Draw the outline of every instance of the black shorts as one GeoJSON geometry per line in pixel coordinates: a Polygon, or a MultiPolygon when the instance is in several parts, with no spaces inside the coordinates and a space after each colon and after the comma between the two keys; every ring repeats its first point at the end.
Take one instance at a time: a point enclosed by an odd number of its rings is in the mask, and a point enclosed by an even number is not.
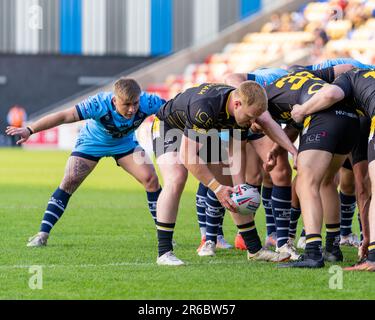
{"type": "MultiPolygon", "coordinates": [[[[111,156],[116,162],[117,165],[120,166],[118,162],[118,160],[119,160],[136,152],[140,151],[145,152],[144,149],[139,146],[138,147],[133,149],[128,152],[111,156]]],[[[71,155],[72,156],[81,158],[96,162],[99,162],[101,159],[101,157],[96,157],[85,153],[79,152],[72,152],[71,155]]]]}
{"type": "Polygon", "coordinates": [[[371,126],[368,143],[368,159],[369,163],[375,160],[375,115],[371,120],[371,126]]]}
{"type": "Polygon", "coordinates": [[[253,141],[261,139],[266,136],[264,135],[266,134],[260,133],[252,133],[249,129],[249,132],[247,138],[248,141],[253,141]]]}
{"type": "Polygon", "coordinates": [[[370,127],[371,123],[370,118],[364,115],[360,115],[360,129],[359,134],[356,134],[357,140],[352,150],[351,154],[353,159],[347,158],[342,167],[352,171],[354,166],[358,163],[368,160],[368,139],[370,132],[370,127]]]}
{"type": "MultiPolygon", "coordinates": [[[[179,129],[172,128],[165,122],[161,121],[155,117],[152,127],[153,150],[155,157],[158,158],[162,155],[167,153],[180,151],[181,143],[184,132],[179,129]]],[[[205,139],[203,143],[199,140],[203,145],[198,153],[199,157],[203,160],[203,163],[212,163],[212,164],[224,162],[228,160],[228,154],[227,150],[228,146],[228,142],[223,141],[218,135],[207,135],[207,139],[205,139]]]]}
{"type": "Polygon", "coordinates": [[[344,168],[348,170],[353,171],[352,163],[351,162],[349,158],[347,158],[342,166],[344,168]]]}
{"type": "Polygon", "coordinates": [[[358,135],[358,139],[352,151],[352,164],[353,166],[360,162],[368,160],[368,144],[370,132],[371,121],[369,117],[365,116],[361,116],[360,119],[360,130],[358,135]]]}
{"type": "Polygon", "coordinates": [[[359,117],[357,112],[345,107],[335,106],[334,107],[312,115],[306,118],[299,148],[299,153],[308,150],[321,150],[340,155],[346,155],[350,153],[357,141],[358,135],[352,133],[359,132],[359,117]]]}

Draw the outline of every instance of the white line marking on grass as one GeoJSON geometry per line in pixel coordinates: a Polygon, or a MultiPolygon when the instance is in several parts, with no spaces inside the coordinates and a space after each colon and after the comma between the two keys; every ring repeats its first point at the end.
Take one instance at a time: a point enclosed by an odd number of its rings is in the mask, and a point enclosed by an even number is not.
{"type": "MultiPolygon", "coordinates": [[[[40,265],[41,267],[54,269],[55,268],[103,268],[137,266],[143,266],[148,267],[153,266],[157,266],[157,263],[145,262],[125,262],[121,263],[97,264],[99,265],[93,264],[69,265],[59,265],[55,264],[47,265],[40,265]]],[[[187,266],[196,266],[203,265],[201,266],[214,265],[232,265],[249,264],[246,260],[242,261],[232,261],[234,262],[226,261],[213,261],[202,263],[187,263],[187,266]]],[[[7,269],[28,269],[32,265],[0,265],[0,270],[7,269]]]]}

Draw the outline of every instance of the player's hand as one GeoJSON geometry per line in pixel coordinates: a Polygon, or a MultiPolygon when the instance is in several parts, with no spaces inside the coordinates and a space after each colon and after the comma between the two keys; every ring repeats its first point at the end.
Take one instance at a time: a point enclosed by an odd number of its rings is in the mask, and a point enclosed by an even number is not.
{"type": "Polygon", "coordinates": [[[277,158],[279,154],[279,147],[275,147],[277,148],[273,148],[267,155],[267,159],[263,166],[265,171],[267,172],[271,172],[277,164],[277,158]]]}
{"type": "Polygon", "coordinates": [[[253,134],[260,134],[264,133],[263,130],[263,128],[258,124],[254,122],[251,126],[250,129],[253,134]]]}
{"type": "Polygon", "coordinates": [[[231,194],[235,191],[234,188],[227,186],[221,186],[220,190],[219,191],[215,193],[218,199],[223,206],[224,207],[230,211],[233,212],[237,212],[237,209],[235,204],[231,198],[230,197],[231,194]]]}
{"type": "Polygon", "coordinates": [[[29,130],[26,128],[20,128],[9,126],[8,126],[5,131],[7,135],[12,136],[20,136],[21,138],[21,139],[17,141],[17,145],[21,144],[27,141],[31,134],[29,130]]]}
{"type": "Polygon", "coordinates": [[[360,261],[366,259],[368,255],[369,240],[368,239],[364,239],[362,242],[362,243],[358,250],[358,257],[360,261]]]}
{"type": "Polygon", "coordinates": [[[296,104],[298,105],[294,105],[292,110],[291,112],[291,116],[296,123],[303,123],[304,119],[306,115],[301,105],[296,104]]]}

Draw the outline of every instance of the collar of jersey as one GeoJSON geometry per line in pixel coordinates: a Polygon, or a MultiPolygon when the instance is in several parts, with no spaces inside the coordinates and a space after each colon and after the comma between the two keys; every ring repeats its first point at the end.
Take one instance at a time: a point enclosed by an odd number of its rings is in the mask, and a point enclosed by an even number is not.
{"type": "Polygon", "coordinates": [[[230,118],[230,114],[228,108],[230,100],[231,94],[232,96],[233,91],[232,90],[228,96],[226,104],[226,110],[225,108],[227,117],[228,120],[230,118]]]}

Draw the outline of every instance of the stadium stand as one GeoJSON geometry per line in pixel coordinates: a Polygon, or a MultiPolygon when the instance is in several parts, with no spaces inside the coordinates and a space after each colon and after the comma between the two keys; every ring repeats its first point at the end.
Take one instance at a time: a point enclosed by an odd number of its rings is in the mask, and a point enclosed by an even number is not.
{"type": "MultiPolygon", "coordinates": [[[[138,80],[147,91],[158,93],[165,99],[171,98],[189,86],[204,82],[221,82],[224,75],[230,72],[247,72],[260,67],[274,67],[288,64],[303,63],[309,64],[316,63],[328,58],[340,57],[352,57],[366,63],[374,63],[374,23],[375,0],[357,1],[336,0],[315,2],[305,1],[286,1],[270,4],[270,1],[259,13],[242,20],[225,29],[229,24],[229,20],[235,22],[234,16],[220,22],[219,27],[211,30],[214,35],[208,35],[204,38],[195,38],[195,46],[191,46],[143,69],[139,72],[131,73],[125,71],[118,75],[130,76],[138,80]]],[[[94,88],[55,104],[47,109],[62,109],[75,104],[86,96],[100,90],[110,90],[112,82],[106,85],[94,88]]],[[[31,114],[31,118],[39,117],[39,114],[31,114]]],[[[188,41],[182,45],[178,49],[188,45],[188,41]]],[[[222,12],[226,8],[219,8],[222,12]]]]}
{"type": "Polygon", "coordinates": [[[373,17],[375,10],[375,1],[333,1],[310,3],[301,12],[285,13],[281,15],[273,14],[269,22],[264,25],[259,33],[248,33],[241,42],[228,44],[222,52],[208,56],[203,63],[188,65],[182,75],[169,75],[164,84],[151,84],[146,90],[160,94],[167,99],[173,98],[178,93],[193,85],[205,82],[221,82],[225,74],[234,72],[245,73],[260,67],[268,67],[275,64],[279,66],[297,59],[296,53],[302,48],[306,48],[305,53],[305,62],[309,64],[318,63],[325,59],[337,57],[352,57],[365,63],[371,64],[375,62],[374,40],[375,36],[375,21],[373,17]]]}
{"type": "MultiPolygon", "coordinates": [[[[107,83],[111,83],[116,76],[130,74],[146,87],[148,81],[159,81],[166,79],[162,64],[154,64],[152,68],[142,68],[142,72],[134,74],[134,67],[153,58],[178,53],[171,55],[180,62],[169,64],[167,70],[180,73],[188,61],[201,61],[204,54],[202,48],[219,38],[226,43],[228,38],[236,38],[239,29],[227,30],[237,24],[256,25],[258,20],[266,20],[270,11],[290,6],[296,6],[305,1],[280,0],[276,3],[268,0],[243,0],[227,1],[211,0],[203,2],[199,0],[190,1],[180,0],[115,0],[111,1],[101,0],[27,0],[21,7],[16,0],[0,0],[0,62],[0,89],[7,89],[0,97],[0,130],[3,131],[5,124],[5,114],[9,107],[17,103],[23,105],[27,110],[31,121],[45,113],[71,105],[98,90],[108,90],[109,86],[96,86],[98,81],[89,80],[94,86],[87,90],[88,86],[82,86],[82,82],[88,84],[86,77],[97,77],[107,83]],[[193,60],[190,54],[181,59],[180,51],[187,51],[194,55],[193,60]],[[48,79],[55,76],[56,82],[52,87],[48,79]],[[21,82],[24,88],[20,93],[17,86],[21,82]],[[218,15],[209,14],[213,9],[218,15]],[[103,67],[99,66],[99,61],[103,61],[103,67]],[[60,79],[63,84],[63,89],[59,84],[60,79]],[[12,69],[10,63],[17,67],[12,69]]],[[[5,137],[0,133],[0,145],[4,145],[5,137]]],[[[205,50],[216,51],[212,46],[205,50]]]]}

